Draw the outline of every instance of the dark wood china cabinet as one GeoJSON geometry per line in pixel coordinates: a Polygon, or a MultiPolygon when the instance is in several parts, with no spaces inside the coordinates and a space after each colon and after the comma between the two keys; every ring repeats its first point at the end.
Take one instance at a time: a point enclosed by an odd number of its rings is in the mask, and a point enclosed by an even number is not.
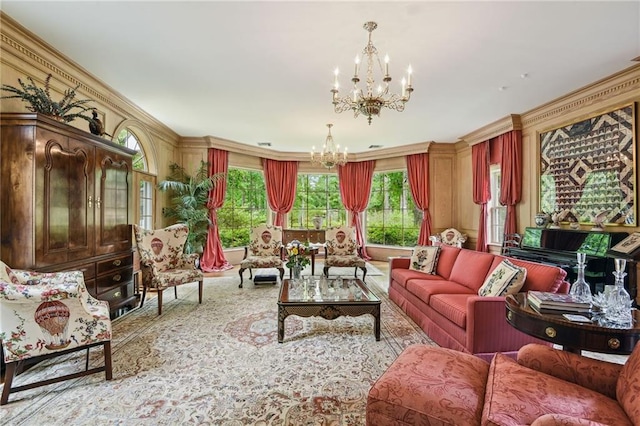
{"type": "Polygon", "coordinates": [[[93,296],[109,302],[112,314],[122,307],[133,307],[136,302],[133,285],[133,259],[131,235],[132,212],[131,197],[133,151],[102,138],[39,114],[29,113],[2,113],[0,117],[0,258],[12,268],[42,271],[82,270],[87,287],[93,296]]]}

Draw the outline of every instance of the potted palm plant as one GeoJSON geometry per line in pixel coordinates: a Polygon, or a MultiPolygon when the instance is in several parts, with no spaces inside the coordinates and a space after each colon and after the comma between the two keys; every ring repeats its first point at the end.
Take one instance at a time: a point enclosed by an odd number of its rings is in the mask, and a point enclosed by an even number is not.
{"type": "Polygon", "coordinates": [[[189,233],[185,248],[185,253],[202,253],[208,233],[208,228],[211,223],[207,206],[209,199],[209,192],[214,188],[217,181],[223,178],[225,174],[208,175],[209,162],[202,161],[199,168],[192,176],[183,167],[175,163],[169,164],[170,172],[168,178],[158,184],[158,189],[164,192],[168,191],[170,195],[170,206],[164,209],[164,216],[175,220],[179,223],[187,224],[189,233]]]}
{"type": "Polygon", "coordinates": [[[70,122],[78,118],[84,119],[90,123],[94,122],[93,118],[84,113],[94,108],[85,105],[91,100],[85,99],[81,100],[76,98],[76,91],[79,85],[72,89],[66,89],[60,101],[55,101],[51,98],[50,89],[50,81],[53,74],[49,74],[45,80],[44,87],[38,87],[31,77],[27,77],[27,83],[18,78],[20,88],[4,84],[0,88],[2,90],[13,94],[12,95],[2,96],[0,99],[7,99],[16,98],[20,99],[28,104],[27,108],[29,111],[45,115],[66,123],[70,122]]]}

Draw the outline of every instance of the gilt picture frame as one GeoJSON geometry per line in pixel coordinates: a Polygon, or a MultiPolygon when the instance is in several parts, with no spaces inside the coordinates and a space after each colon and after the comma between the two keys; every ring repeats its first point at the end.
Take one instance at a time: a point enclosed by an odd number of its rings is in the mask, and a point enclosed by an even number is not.
{"type": "Polygon", "coordinates": [[[619,226],[637,226],[636,172],[635,168],[636,150],[635,103],[631,103],[585,119],[542,132],[539,136],[540,150],[540,208],[543,212],[557,215],[561,222],[577,222],[583,224],[605,224],[619,226]]]}

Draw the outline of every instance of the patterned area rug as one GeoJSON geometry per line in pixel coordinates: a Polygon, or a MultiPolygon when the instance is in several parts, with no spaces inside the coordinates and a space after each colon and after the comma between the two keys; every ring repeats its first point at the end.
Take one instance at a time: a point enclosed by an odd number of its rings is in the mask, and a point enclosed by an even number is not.
{"type": "MultiPolygon", "coordinates": [[[[249,286],[239,290],[237,277],[206,278],[203,304],[197,304],[197,284],[178,287],[179,300],[173,299],[172,290],[166,290],[162,316],[157,317],[157,298],[114,321],[113,361],[114,379],[108,382],[99,374],[13,394],[8,405],[0,407],[1,423],[15,425],[154,425],[201,424],[230,426],[251,425],[316,425],[329,426],[365,424],[366,397],[372,384],[406,346],[418,343],[434,345],[429,338],[390,301],[374,276],[366,280],[382,301],[381,341],[375,342],[372,316],[342,317],[332,321],[316,318],[288,317],[285,322],[285,342],[277,344],[277,299],[280,285],[249,286]]],[[[84,355],[74,355],[53,367],[41,364],[19,376],[14,383],[23,384],[55,369],[59,374],[84,368],[84,355]]],[[[91,357],[91,365],[102,362],[97,350],[91,357]]]]}

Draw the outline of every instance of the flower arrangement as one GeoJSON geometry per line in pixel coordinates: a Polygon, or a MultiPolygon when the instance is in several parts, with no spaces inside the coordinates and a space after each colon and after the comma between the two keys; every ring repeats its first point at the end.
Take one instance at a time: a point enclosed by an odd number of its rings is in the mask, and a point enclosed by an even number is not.
{"type": "Polygon", "coordinates": [[[308,248],[296,240],[294,240],[286,246],[286,250],[287,248],[288,260],[286,266],[291,269],[297,266],[303,268],[310,263],[308,248]]]}

